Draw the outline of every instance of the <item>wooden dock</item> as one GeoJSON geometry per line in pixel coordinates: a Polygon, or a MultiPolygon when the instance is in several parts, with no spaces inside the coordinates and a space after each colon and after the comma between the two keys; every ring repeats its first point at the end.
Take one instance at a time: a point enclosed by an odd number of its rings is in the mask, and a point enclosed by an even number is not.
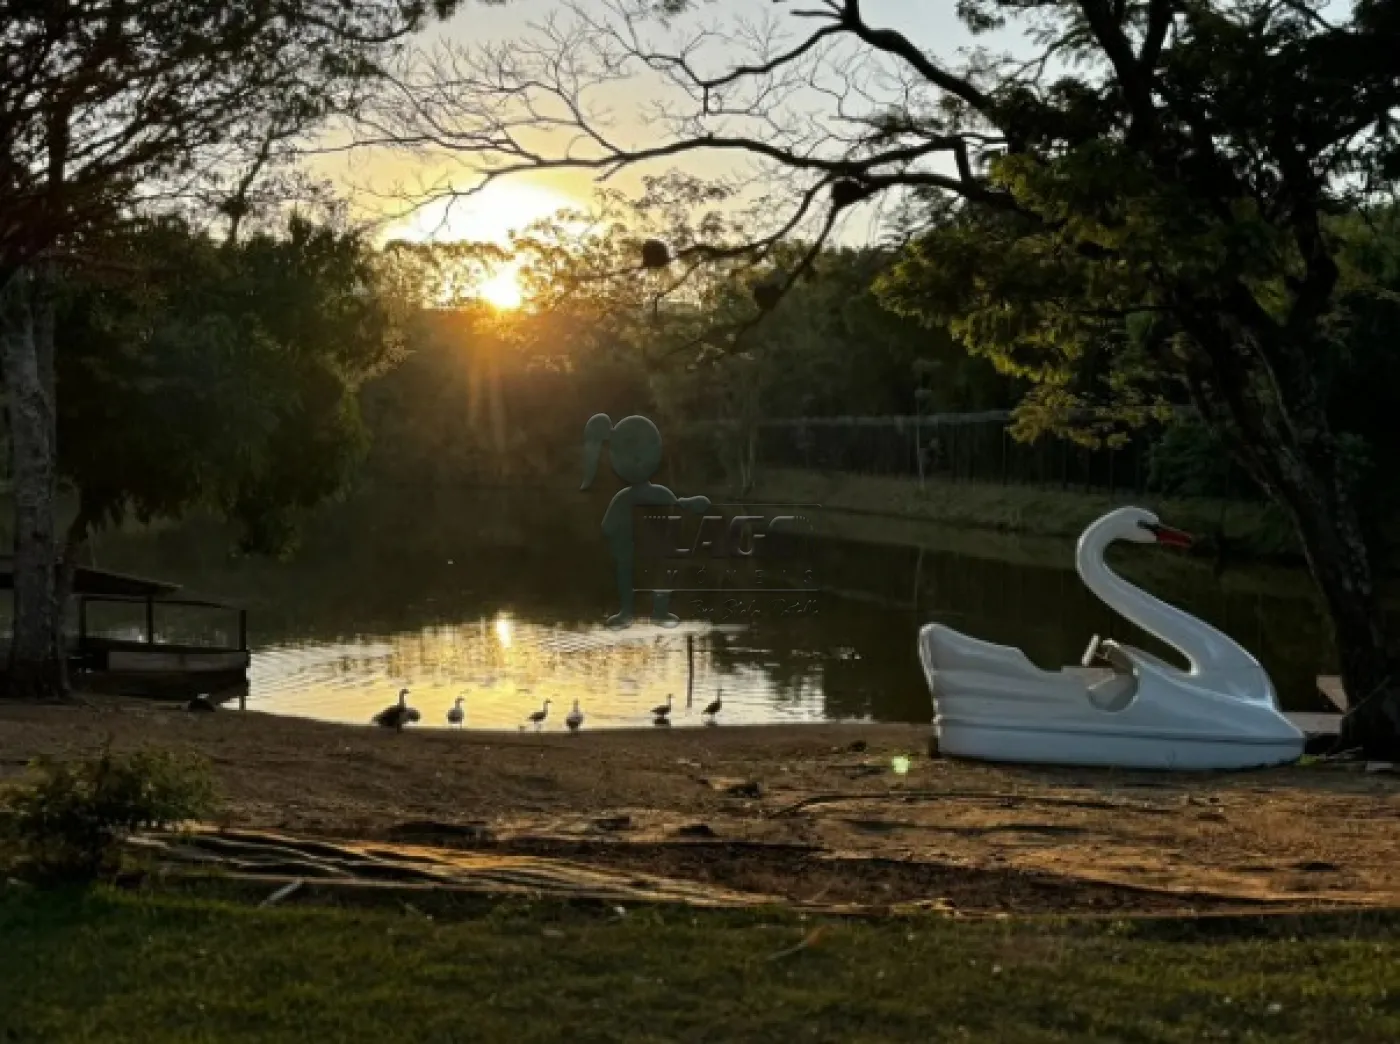
{"type": "MultiPolygon", "coordinates": [[[[246,694],[250,653],[247,646],[247,610],[210,599],[175,597],[180,585],[81,566],[75,571],[73,597],[77,612],[77,632],[70,649],[69,668],[76,685],[99,691],[177,699],[203,693],[246,694]],[[237,645],[196,645],[159,641],[157,626],[159,613],[177,608],[237,614],[237,645]],[[89,608],[96,604],[122,604],[143,611],[143,636],[139,641],[91,632],[89,608]]],[[[0,591],[13,589],[13,573],[9,563],[0,559],[0,591]]]]}

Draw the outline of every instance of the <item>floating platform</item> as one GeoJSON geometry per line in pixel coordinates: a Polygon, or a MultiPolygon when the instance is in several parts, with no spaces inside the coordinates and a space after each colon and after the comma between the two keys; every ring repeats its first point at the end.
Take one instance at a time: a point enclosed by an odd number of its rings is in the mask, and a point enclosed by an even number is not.
{"type": "MultiPolygon", "coordinates": [[[[209,694],[219,701],[237,696],[246,700],[247,674],[251,659],[247,644],[247,612],[244,608],[205,598],[174,597],[181,585],[81,566],[75,571],[72,596],[77,609],[77,632],[71,641],[69,661],[70,674],[77,686],[97,691],[183,700],[198,694],[209,694]],[[159,641],[156,623],[160,611],[175,608],[194,609],[237,614],[237,645],[196,645],[159,641]],[[144,639],[137,640],[90,633],[89,610],[93,604],[120,604],[144,610],[144,639]]],[[[0,560],[0,590],[13,590],[13,572],[10,560],[0,560]]]]}
{"type": "Polygon", "coordinates": [[[246,699],[247,673],[251,658],[248,650],[109,639],[89,636],[78,664],[78,674],[86,688],[155,698],[182,699],[201,694],[235,694],[242,689],[246,699]]]}

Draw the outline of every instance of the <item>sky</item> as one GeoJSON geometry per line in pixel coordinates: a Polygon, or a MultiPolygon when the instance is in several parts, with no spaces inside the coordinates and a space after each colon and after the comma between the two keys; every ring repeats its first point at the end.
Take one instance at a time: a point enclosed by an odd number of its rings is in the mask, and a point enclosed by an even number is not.
{"type": "MultiPolygon", "coordinates": [[[[444,206],[426,206],[386,224],[384,237],[403,235],[413,238],[466,238],[505,242],[510,232],[568,205],[587,205],[595,185],[587,172],[561,171],[514,175],[493,185],[478,197],[444,206]]],[[[361,152],[349,156],[324,157],[315,164],[318,171],[331,177],[356,198],[362,213],[391,214],[404,209],[404,203],[384,201],[385,195],[414,195],[424,184],[444,175],[461,188],[474,180],[469,169],[440,167],[410,155],[361,152]]],[[[518,41],[551,15],[568,16],[559,0],[516,0],[502,7],[469,3],[450,21],[425,34],[422,42],[429,47],[443,41],[466,47],[518,41]]],[[[955,17],[952,0],[865,0],[864,15],[872,25],[898,29],[945,62],[973,41],[955,17]]],[[[702,6],[701,20],[733,26],[744,20],[780,18],[797,34],[810,24],[790,17],[784,4],[763,0],[711,0],[702,6]]],[[[614,135],[636,142],[655,141],[640,117],[649,94],[644,83],[635,83],[606,97],[615,122],[614,135]]],[[[852,212],[838,238],[850,242],[871,238],[878,232],[879,216],[868,209],[852,212]]],[[[719,175],[735,169],[730,159],[712,156],[687,158],[684,165],[690,173],[719,175]]],[[[614,179],[611,186],[635,193],[642,170],[614,179]]],[[[660,173],[673,162],[649,166],[644,172],[660,173]]],[[[725,54],[714,52],[710,62],[723,61],[725,54]]]]}

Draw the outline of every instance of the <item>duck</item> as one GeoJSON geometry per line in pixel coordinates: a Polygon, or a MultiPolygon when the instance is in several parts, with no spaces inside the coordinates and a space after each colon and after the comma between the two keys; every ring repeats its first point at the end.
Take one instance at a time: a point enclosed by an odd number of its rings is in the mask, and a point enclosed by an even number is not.
{"type": "Polygon", "coordinates": [[[374,724],[384,727],[393,728],[401,732],[405,724],[418,722],[422,716],[418,710],[407,705],[406,700],[410,690],[403,687],[399,692],[398,703],[390,706],[382,710],[372,718],[374,724]]]}
{"type": "Polygon", "coordinates": [[[548,710],[551,703],[551,699],[545,699],[541,709],[529,715],[528,719],[538,730],[546,719],[548,715],[548,710]]]}
{"type": "Polygon", "coordinates": [[[717,691],[716,699],[706,706],[702,712],[702,717],[708,718],[710,724],[716,724],[716,717],[723,708],[722,693],[722,688],[717,691]]]}
{"type": "Polygon", "coordinates": [[[465,712],[463,707],[464,697],[459,696],[455,700],[454,706],[448,710],[446,717],[449,724],[457,727],[461,727],[465,718],[465,712]]]}
{"type": "Polygon", "coordinates": [[[584,716],[580,709],[579,701],[576,699],[573,703],[573,707],[571,711],[567,716],[565,720],[567,726],[571,732],[576,733],[584,721],[584,716]]]}
{"type": "Polygon", "coordinates": [[[667,700],[665,704],[654,707],[651,712],[660,724],[660,719],[668,719],[672,710],[673,694],[668,693],[667,700]]]}

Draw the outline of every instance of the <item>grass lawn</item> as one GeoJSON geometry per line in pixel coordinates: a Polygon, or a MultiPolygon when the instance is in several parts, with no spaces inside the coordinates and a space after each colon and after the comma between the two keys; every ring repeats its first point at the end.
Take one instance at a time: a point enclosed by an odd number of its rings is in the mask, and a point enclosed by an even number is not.
{"type": "Polygon", "coordinates": [[[1108,511],[1129,503],[1157,511],[1165,521],[1193,532],[1198,538],[1212,538],[1221,524],[1235,552],[1246,557],[1298,557],[1297,536],[1280,510],[1264,502],[1223,501],[1198,498],[1172,499],[1153,494],[1109,493],[990,482],[955,482],[942,478],[928,480],[922,487],[915,478],[844,472],[818,472],[795,469],[762,469],[756,480],[756,492],[776,501],[819,503],[832,508],[853,509],[933,522],[954,528],[1076,539],[1086,526],[1108,511]]]}
{"type": "Polygon", "coordinates": [[[435,920],[412,908],[291,906],[268,909],[177,895],[141,896],[100,889],[86,893],[0,888],[0,1041],[190,1043],[210,1041],[411,1042],[762,1041],[1138,1041],[1268,1040],[1359,1042],[1400,1040],[1400,916],[1370,914],[1263,922],[1068,924],[927,919],[829,923],[815,945],[773,960],[817,925],[782,913],[745,914],[636,909],[621,915],[551,905],[437,909],[435,920]]]}

